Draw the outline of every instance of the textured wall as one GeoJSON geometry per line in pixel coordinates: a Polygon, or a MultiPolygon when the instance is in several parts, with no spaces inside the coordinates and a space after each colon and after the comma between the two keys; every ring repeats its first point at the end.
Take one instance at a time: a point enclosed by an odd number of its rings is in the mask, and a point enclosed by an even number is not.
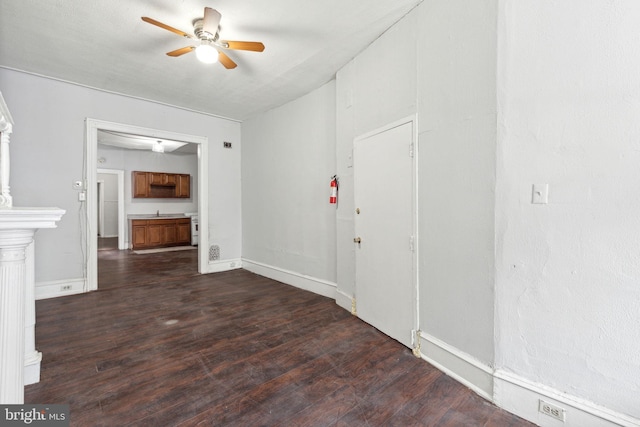
{"type": "Polygon", "coordinates": [[[640,418],[640,329],[637,322],[640,317],[640,246],[637,241],[640,234],[640,120],[640,4],[635,1],[562,1],[514,0],[501,2],[499,34],[499,132],[497,177],[496,366],[536,382],[640,418]],[[532,184],[549,183],[549,204],[531,205],[532,184]]]}

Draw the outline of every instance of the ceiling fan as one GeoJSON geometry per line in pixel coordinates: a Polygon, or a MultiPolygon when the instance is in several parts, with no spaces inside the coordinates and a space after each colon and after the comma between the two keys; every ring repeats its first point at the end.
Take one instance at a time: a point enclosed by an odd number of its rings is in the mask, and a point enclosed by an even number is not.
{"type": "Polygon", "coordinates": [[[223,49],[242,50],[261,52],[265,49],[262,42],[246,41],[232,41],[219,39],[219,25],[221,18],[221,14],[216,10],[205,6],[204,11],[204,18],[193,21],[194,31],[194,36],[148,17],[142,17],[141,19],[146,22],[187,38],[199,41],[197,46],[187,46],[167,53],[168,56],[177,57],[195,50],[199,60],[206,63],[212,63],[218,61],[227,69],[233,69],[238,65],[232,60],[222,51],[223,49]]]}

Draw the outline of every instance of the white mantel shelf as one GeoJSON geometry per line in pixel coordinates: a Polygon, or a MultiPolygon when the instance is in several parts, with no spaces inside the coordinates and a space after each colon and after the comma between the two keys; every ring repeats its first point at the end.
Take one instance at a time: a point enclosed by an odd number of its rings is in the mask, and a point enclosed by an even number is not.
{"type": "Polygon", "coordinates": [[[47,208],[37,207],[33,208],[15,207],[9,208],[0,208],[0,229],[28,229],[55,228],[57,223],[66,211],[58,208],[47,208]]]}

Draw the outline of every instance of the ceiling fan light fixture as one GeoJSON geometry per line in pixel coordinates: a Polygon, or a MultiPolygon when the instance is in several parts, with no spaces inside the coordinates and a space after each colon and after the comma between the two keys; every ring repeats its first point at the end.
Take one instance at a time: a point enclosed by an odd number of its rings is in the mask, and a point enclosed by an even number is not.
{"type": "Polygon", "coordinates": [[[214,63],[218,61],[218,51],[214,47],[209,44],[201,44],[200,46],[196,47],[195,51],[198,59],[202,62],[208,64],[214,63]]]}

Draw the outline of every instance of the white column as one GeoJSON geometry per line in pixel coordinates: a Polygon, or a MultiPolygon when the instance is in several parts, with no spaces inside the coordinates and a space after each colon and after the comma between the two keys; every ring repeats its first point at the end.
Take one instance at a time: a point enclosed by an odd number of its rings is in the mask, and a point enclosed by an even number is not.
{"type": "Polygon", "coordinates": [[[10,135],[13,129],[13,121],[3,97],[0,92],[0,208],[12,207],[12,198],[10,194],[9,182],[10,172],[10,160],[9,149],[10,135]]]}
{"type": "Polygon", "coordinates": [[[9,180],[10,176],[10,163],[9,161],[10,157],[9,152],[10,130],[0,133],[0,207],[12,207],[12,197],[10,194],[9,180]]]}
{"type": "Polygon", "coordinates": [[[36,350],[35,343],[35,326],[36,322],[35,299],[35,240],[28,245],[26,250],[25,295],[25,340],[24,385],[38,383],[40,379],[40,366],[42,358],[42,353],[36,350]]]}
{"type": "Polygon", "coordinates": [[[57,208],[0,208],[0,404],[20,404],[24,402],[25,364],[26,358],[41,357],[35,349],[34,334],[35,318],[34,303],[34,290],[27,291],[27,282],[30,282],[29,286],[33,286],[33,262],[26,263],[27,255],[32,258],[34,232],[41,228],[55,228],[65,211],[57,208]],[[29,319],[30,327],[26,329],[26,319],[29,319]],[[28,274],[27,268],[32,269],[28,274]],[[26,342],[25,335],[30,342],[26,342]]]}
{"type": "Polygon", "coordinates": [[[25,314],[26,247],[33,241],[34,229],[18,230],[4,230],[0,231],[0,404],[24,404],[24,378],[25,314]]]}

